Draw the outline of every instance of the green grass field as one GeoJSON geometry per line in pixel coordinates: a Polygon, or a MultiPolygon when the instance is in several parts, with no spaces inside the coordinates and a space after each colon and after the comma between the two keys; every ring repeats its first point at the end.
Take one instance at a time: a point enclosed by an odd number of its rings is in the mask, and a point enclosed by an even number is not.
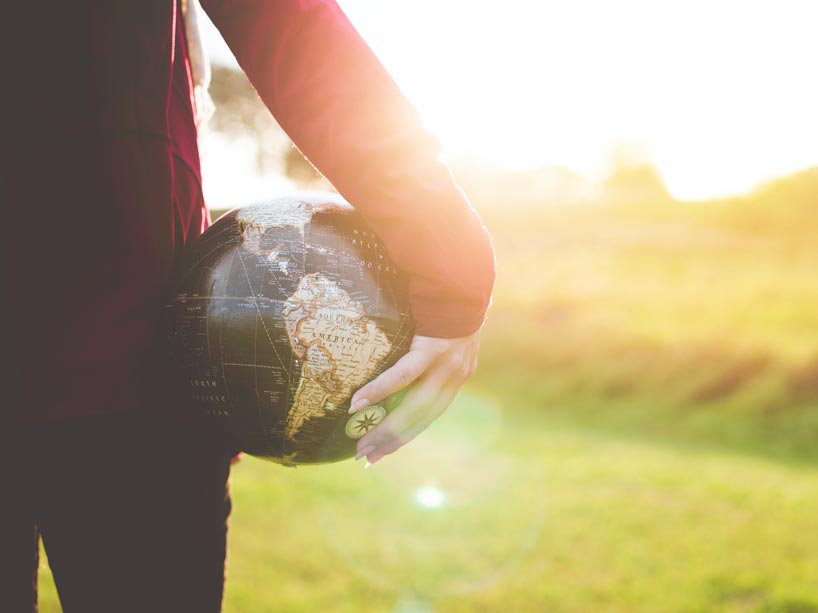
{"type": "MultiPolygon", "coordinates": [[[[818,469],[814,466],[716,449],[655,442],[582,430],[547,418],[506,421],[474,462],[462,447],[462,422],[468,422],[472,403],[467,396],[438,424],[418,446],[367,471],[352,462],[325,468],[288,470],[256,460],[244,461],[234,473],[235,504],[226,610],[236,612],[275,611],[499,611],[818,611],[818,533],[814,523],[818,504],[818,469]],[[451,501],[451,506],[424,510],[412,502],[412,486],[428,477],[444,491],[476,490],[476,497],[451,501]],[[454,468],[474,484],[445,483],[454,468]],[[396,479],[398,467],[411,460],[415,475],[396,479]],[[490,473],[494,462],[503,466],[501,484],[490,473]]],[[[58,610],[44,577],[43,611],[58,610]]]]}
{"type": "MultiPolygon", "coordinates": [[[[357,463],[291,470],[249,458],[236,467],[226,611],[239,612],[617,611],[684,612],[707,611],[818,612],[818,248],[813,175],[804,175],[796,189],[783,183],[742,202],[606,208],[485,209],[485,219],[495,235],[499,274],[494,308],[485,331],[479,373],[449,412],[414,444],[366,471],[357,463]]],[[[46,567],[42,568],[42,611],[59,611],[46,567]]]]}

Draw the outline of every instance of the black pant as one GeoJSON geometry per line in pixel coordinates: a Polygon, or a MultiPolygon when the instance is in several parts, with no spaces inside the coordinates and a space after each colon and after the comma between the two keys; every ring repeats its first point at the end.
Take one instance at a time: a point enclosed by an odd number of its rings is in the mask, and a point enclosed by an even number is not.
{"type": "Polygon", "coordinates": [[[160,418],[140,415],[119,415],[76,419],[36,426],[0,425],[0,567],[0,611],[27,613],[36,610],[37,535],[41,534],[64,612],[215,612],[221,609],[227,529],[230,501],[227,486],[231,451],[213,436],[160,418]]]}

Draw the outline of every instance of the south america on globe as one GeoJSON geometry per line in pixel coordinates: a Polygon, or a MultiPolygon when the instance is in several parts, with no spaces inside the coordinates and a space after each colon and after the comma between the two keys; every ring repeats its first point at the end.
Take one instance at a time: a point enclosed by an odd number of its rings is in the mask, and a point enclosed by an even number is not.
{"type": "Polygon", "coordinates": [[[185,390],[185,401],[195,413],[225,429],[242,451],[289,465],[338,461],[354,455],[357,440],[378,424],[400,401],[398,395],[349,416],[350,399],[355,391],[395,363],[408,350],[415,330],[407,295],[407,279],[395,267],[386,250],[364,219],[336,193],[303,192],[227,212],[187,247],[177,274],[175,296],[168,306],[173,359],[185,390]]]}

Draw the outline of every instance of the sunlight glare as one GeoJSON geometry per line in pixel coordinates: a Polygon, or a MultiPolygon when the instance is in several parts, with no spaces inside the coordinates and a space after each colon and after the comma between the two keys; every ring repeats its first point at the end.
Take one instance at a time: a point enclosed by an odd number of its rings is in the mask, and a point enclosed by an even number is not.
{"type": "Polygon", "coordinates": [[[447,157],[476,156],[513,168],[559,165],[594,178],[604,171],[611,151],[620,142],[641,143],[676,198],[697,199],[747,191],[762,181],[818,163],[818,80],[812,78],[818,54],[818,39],[812,32],[818,17],[818,3],[794,0],[752,4],[735,0],[676,2],[648,0],[534,2],[475,3],[462,0],[401,2],[397,1],[342,0],[341,5],[422,113],[430,129],[440,136],[447,157]]]}

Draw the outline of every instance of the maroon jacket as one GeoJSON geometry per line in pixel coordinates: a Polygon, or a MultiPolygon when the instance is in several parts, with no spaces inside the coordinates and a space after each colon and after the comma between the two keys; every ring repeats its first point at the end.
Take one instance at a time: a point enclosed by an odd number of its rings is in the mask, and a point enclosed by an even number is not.
{"type": "MultiPolygon", "coordinates": [[[[19,2],[5,8],[0,29],[0,64],[3,81],[0,146],[0,198],[3,206],[3,276],[7,331],[16,372],[18,414],[34,420],[119,412],[144,403],[157,360],[159,315],[178,248],[206,227],[184,34],[178,3],[173,0],[86,0],[75,2],[19,2]]],[[[308,158],[370,222],[398,264],[411,276],[411,303],[419,335],[456,337],[470,334],[482,326],[494,280],[493,252],[486,230],[438,158],[438,143],[423,130],[420,119],[334,1],[326,0],[204,0],[204,6],[276,119],[308,158]]]]}

